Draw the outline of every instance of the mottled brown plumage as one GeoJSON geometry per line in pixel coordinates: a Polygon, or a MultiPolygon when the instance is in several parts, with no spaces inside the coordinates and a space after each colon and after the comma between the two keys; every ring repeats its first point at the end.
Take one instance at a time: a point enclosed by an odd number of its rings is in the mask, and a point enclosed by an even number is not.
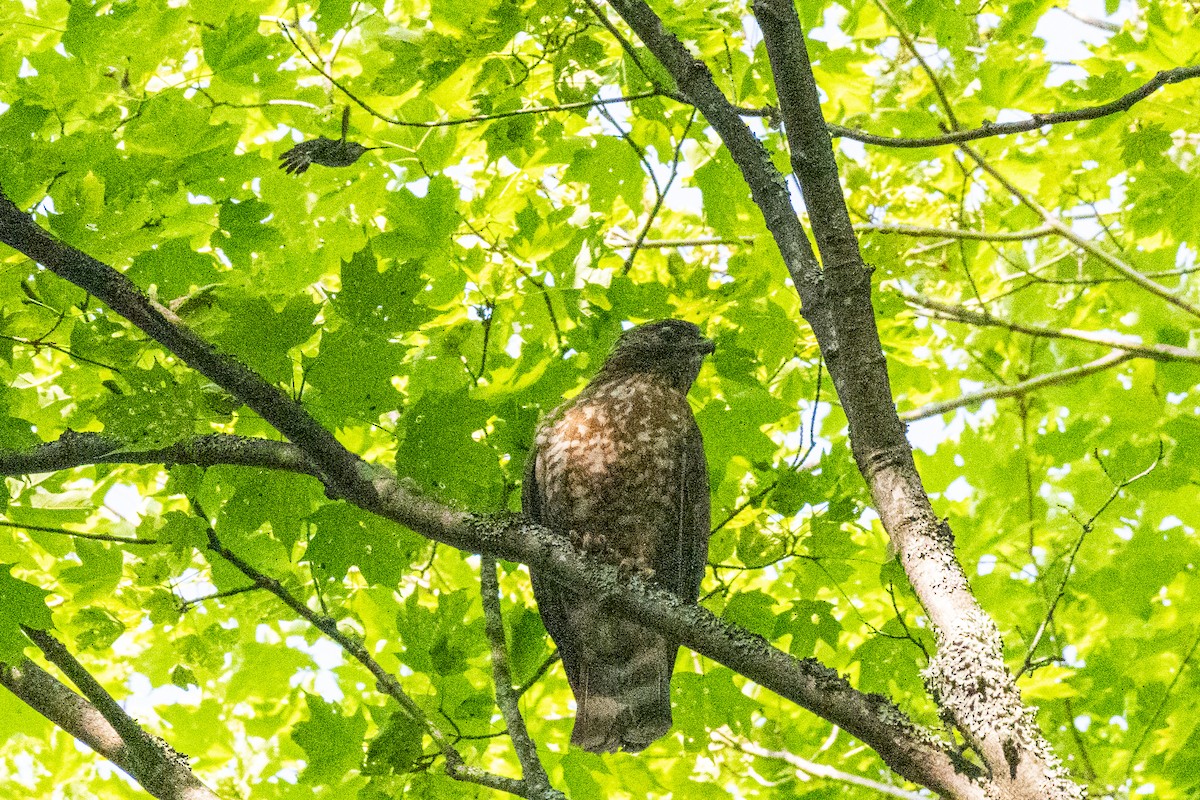
{"type": "MultiPolygon", "coordinates": [[[[709,530],[708,476],[700,432],[685,397],[712,345],[692,323],[668,319],[631,328],[621,336],[599,373],[578,396],[553,411],[540,427],[527,465],[523,490],[523,509],[535,520],[569,535],[574,545],[630,572],[639,572],[687,602],[696,602],[706,561],[709,530]]],[[[557,645],[578,707],[571,743],[593,752],[640,751],[671,727],[670,678],[679,645],[634,622],[614,616],[583,594],[531,571],[534,592],[544,624],[557,645]]]]}

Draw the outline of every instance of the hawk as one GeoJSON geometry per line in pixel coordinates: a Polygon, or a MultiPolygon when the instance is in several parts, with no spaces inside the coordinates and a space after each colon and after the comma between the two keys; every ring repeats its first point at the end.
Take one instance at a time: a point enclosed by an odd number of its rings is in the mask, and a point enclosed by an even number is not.
{"type": "MultiPolygon", "coordinates": [[[[526,467],[522,493],[523,510],[534,520],[569,536],[572,545],[630,573],[637,572],[690,604],[697,601],[707,557],[710,517],[709,483],[701,435],[685,396],[714,345],[692,323],[670,319],[640,325],[623,333],[597,375],[574,399],[556,408],[539,427],[526,467]]],[[[615,616],[585,594],[530,569],[533,589],[544,625],[557,646],[578,708],[570,743],[592,752],[640,751],[667,732],[671,726],[670,679],[679,644],[633,621],[615,616]]]]}

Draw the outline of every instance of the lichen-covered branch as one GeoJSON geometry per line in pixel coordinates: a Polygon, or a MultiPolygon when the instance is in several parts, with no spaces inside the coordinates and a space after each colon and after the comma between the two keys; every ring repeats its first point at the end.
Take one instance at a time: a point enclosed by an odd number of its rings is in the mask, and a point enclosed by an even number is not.
{"type": "Polygon", "coordinates": [[[895,406],[871,304],[869,271],[865,267],[849,217],[801,26],[792,0],[757,0],[754,9],[769,56],[795,172],[800,182],[822,260],[836,342],[819,342],[849,423],[852,450],[902,565],[933,626],[939,647],[926,675],[937,701],[989,767],[989,792],[1011,798],[1080,798],[1084,790],[1070,780],[1045,741],[1004,663],[999,630],[977,602],[956,557],[951,529],[937,516],[924,489],[895,406]]]}

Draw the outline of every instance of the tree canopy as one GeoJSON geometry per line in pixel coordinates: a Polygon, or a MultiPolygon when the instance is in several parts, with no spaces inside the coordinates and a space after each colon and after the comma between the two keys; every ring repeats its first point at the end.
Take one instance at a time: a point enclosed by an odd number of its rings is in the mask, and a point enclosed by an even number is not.
{"type": "Polygon", "coordinates": [[[1200,9],[1190,0],[1064,5],[1044,0],[975,4],[892,0],[715,2],[553,0],[104,3],[0,3],[0,573],[0,760],[0,797],[572,797],[1082,797],[1194,797],[1200,790],[1200,541],[1200,296],[1194,275],[1200,238],[1200,9]],[[700,608],[682,607],[646,582],[597,564],[518,516],[523,463],[539,418],[586,383],[626,325],[670,316],[696,321],[717,346],[689,397],[706,441],[714,526],[700,608]],[[673,684],[675,729],[640,756],[570,750],[571,695],[533,603],[526,565],[533,562],[684,642],[673,684]]]}

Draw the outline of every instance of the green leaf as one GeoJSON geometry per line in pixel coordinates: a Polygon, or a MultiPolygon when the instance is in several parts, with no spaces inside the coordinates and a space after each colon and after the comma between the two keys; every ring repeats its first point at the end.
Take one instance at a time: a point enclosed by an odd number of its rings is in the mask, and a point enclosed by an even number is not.
{"type": "Polygon", "coordinates": [[[71,626],[75,631],[75,642],[79,649],[107,652],[113,644],[126,630],[126,626],[101,608],[93,607],[82,610],[71,619],[71,626]]]}
{"type": "Polygon", "coordinates": [[[313,695],[305,694],[309,715],[308,719],[295,725],[292,731],[292,739],[303,749],[308,762],[300,777],[303,782],[312,785],[324,784],[334,786],[341,784],[349,773],[362,765],[364,757],[363,745],[367,722],[360,712],[350,716],[343,715],[336,705],[330,704],[313,695]]]}
{"type": "Polygon", "coordinates": [[[31,584],[11,576],[12,564],[0,564],[0,607],[6,611],[0,618],[0,661],[17,664],[23,657],[23,650],[30,643],[21,630],[22,626],[44,631],[50,629],[52,624],[50,611],[43,599],[50,593],[31,584]]]}
{"type": "Polygon", "coordinates": [[[387,721],[368,744],[364,774],[377,775],[393,773],[405,773],[411,771],[417,759],[423,752],[422,742],[424,731],[422,724],[401,710],[396,710],[388,717],[387,721]]]}
{"type": "Polygon", "coordinates": [[[219,72],[250,64],[264,57],[270,49],[266,37],[259,33],[259,17],[255,14],[242,14],[229,17],[220,27],[210,30],[205,30],[201,35],[205,60],[214,71],[219,72]]]}

